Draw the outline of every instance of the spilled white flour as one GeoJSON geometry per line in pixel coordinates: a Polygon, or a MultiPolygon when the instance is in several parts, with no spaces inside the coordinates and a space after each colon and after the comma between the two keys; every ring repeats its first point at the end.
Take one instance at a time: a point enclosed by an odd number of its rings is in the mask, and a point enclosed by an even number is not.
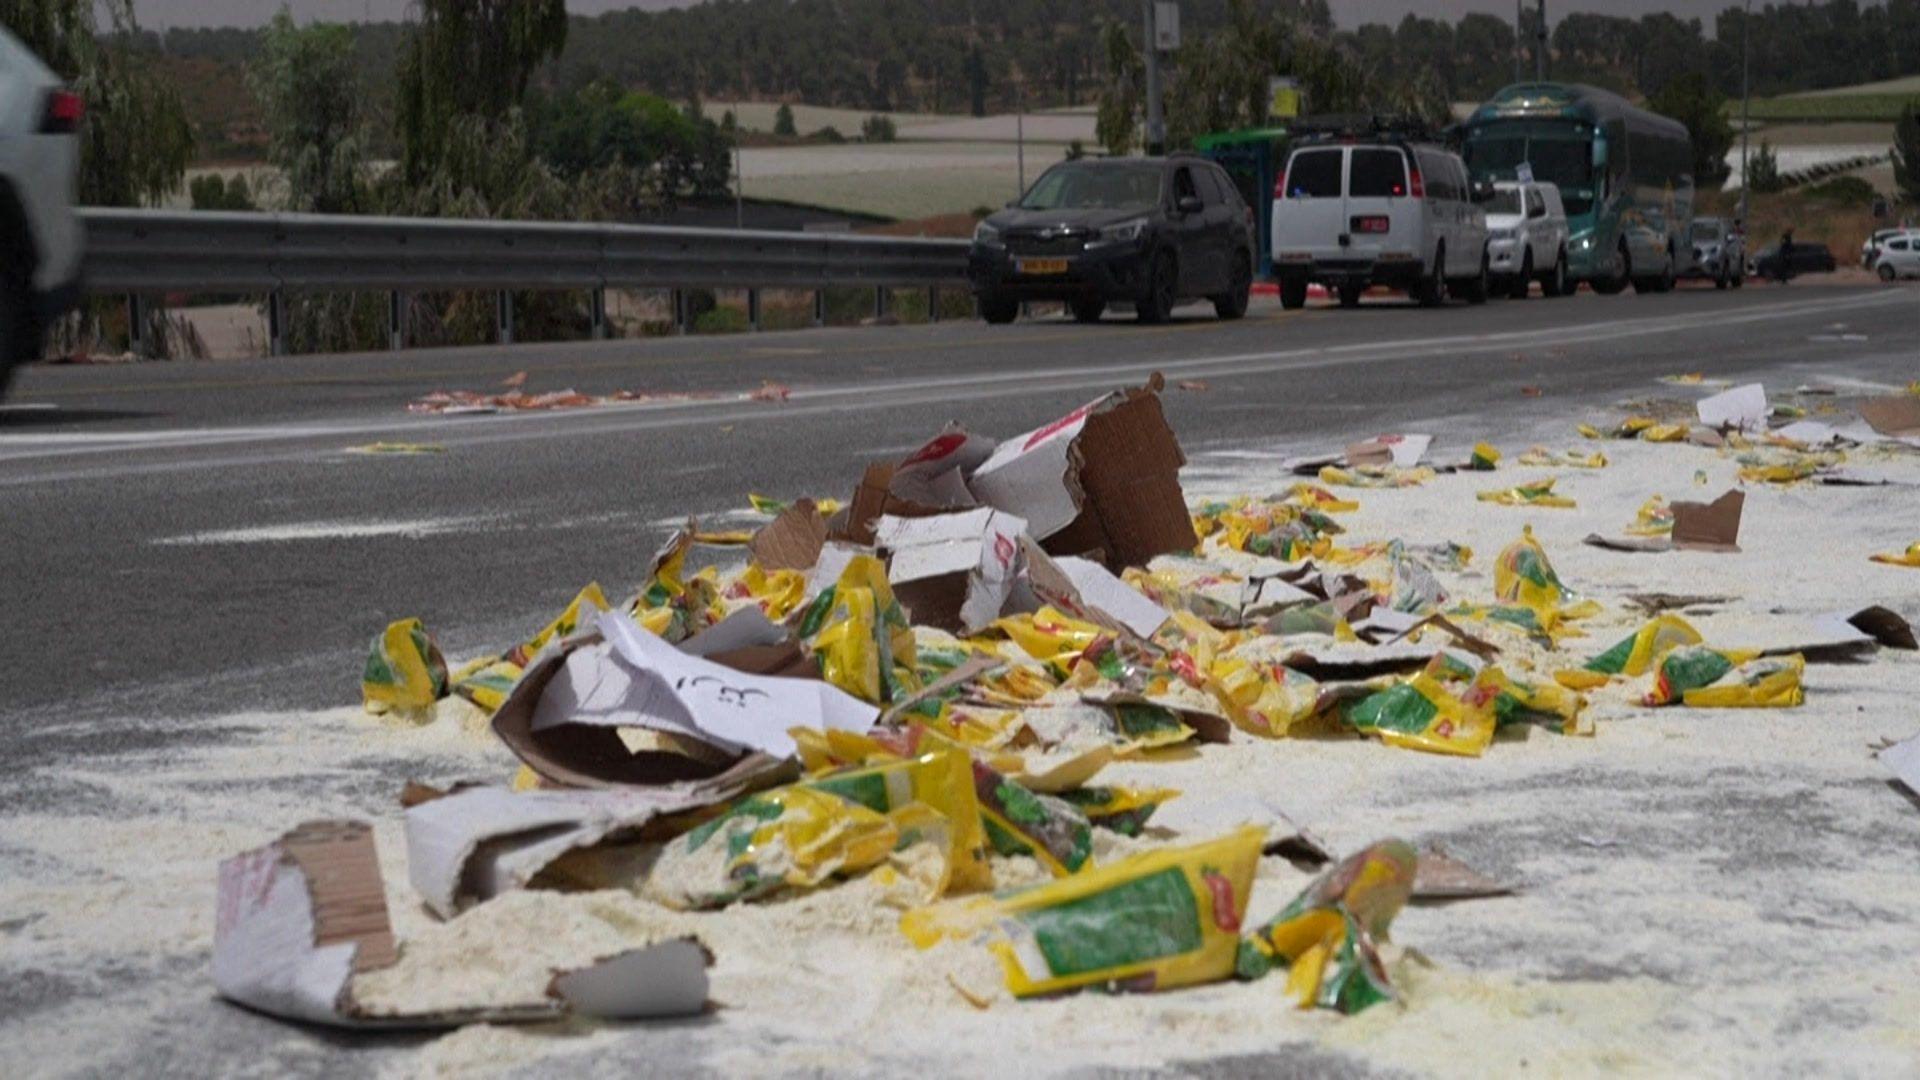
{"type": "MultiPolygon", "coordinates": [[[[1111,766],[1103,779],[1200,791],[1259,791],[1341,853],[1387,835],[1442,845],[1463,862],[1521,886],[1516,896],[1408,909],[1394,925],[1393,966],[1405,1000],[1353,1017],[1292,1009],[1278,979],[1157,994],[972,1005],[953,985],[992,988],[994,969],[977,950],[952,943],[918,954],[895,928],[898,910],[871,879],[709,914],[672,913],[624,891],[509,895],[437,925],[407,888],[397,795],[400,780],[506,779],[515,764],[477,725],[451,714],[423,727],[367,719],[355,709],[168,722],[171,741],[16,778],[32,794],[0,823],[0,965],[79,989],[0,1017],[0,1071],[10,1076],[167,1066],[309,1073],[348,1067],[407,1075],[522,1071],[876,1075],[1049,1074],[1094,1067],[1187,1070],[1200,1059],[1247,1056],[1246,1074],[1374,1069],[1436,1075],[1911,1073],[1920,1062],[1920,801],[1891,785],[1872,749],[1920,730],[1920,656],[1884,651],[1866,663],[1810,665],[1804,707],[1792,710],[1609,710],[1590,739],[1528,730],[1501,737],[1481,760],[1440,757],[1353,740],[1234,741],[1111,766]],[[213,1000],[208,969],[216,862],[305,820],[330,815],[375,820],[403,963],[357,984],[368,1000],[444,1000],[482,985],[517,987],[559,968],[677,933],[694,932],[714,951],[711,1016],[678,1024],[482,1026],[350,1051],[301,1028],[251,1018],[213,1000]],[[149,1058],[157,1046],[204,1042],[200,1057],[149,1058]]],[[[1463,600],[1490,597],[1492,558],[1530,523],[1568,585],[1607,604],[1574,656],[1604,649],[1643,619],[1618,599],[1631,591],[1736,597],[1691,621],[1719,645],[1715,627],[1878,602],[1920,621],[1920,572],[1867,561],[1920,539],[1920,488],[1749,488],[1740,554],[1623,555],[1580,545],[1588,532],[1620,533],[1649,494],[1708,499],[1735,484],[1733,461],[1691,446],[1579,442],[1569,420],[1551,428],[1554,448],[1604,449],[1611,468],[1557,472],[1577,510],[1519,510],[1474,502],[1473,493],[1546,473],[1525,468],[1441,477],[1417,489],[1357,492],[1363,509],[1342,519],[1351,540],[1459,541],[1477,553],[1469,572],[1446,577],[1463,600]]],[[[1189,497],[1284,491],[1271,454],[1193,454],[1189,497]]],[[[1310,877],[1281,859],[1263,859],[1249,918],[1271,915],[1310,877]]],[[[1851,465],[1920,485],[1920,456],[1855,452],[1851,465]]],[[[1462,456],[1482,431],[1443,431],[1434,456],[1462,456]]],[[[87,729],[50,718],[48,731],[83,739],[87,729]]],[[[1534,439],[1500,442],[1510,461],[1534,439]]],[[[1105,836],[1100,857],[1134,846],[1105,836]]]]}

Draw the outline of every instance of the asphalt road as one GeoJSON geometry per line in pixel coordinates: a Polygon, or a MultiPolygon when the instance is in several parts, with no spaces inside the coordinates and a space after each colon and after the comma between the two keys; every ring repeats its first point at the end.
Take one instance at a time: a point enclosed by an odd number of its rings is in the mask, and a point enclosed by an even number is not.
{"type": "Polygon", "coordinates": [[[1385,302],[1356,310],[1259,308],[1240,324],[1193,315],[1168,327],[1040,322],[995,329],[978,323],[165,365],[48,367],[24,371],[0,420],[0,595],[7,597],[11,662],[0,667],[0,716],[17,722],[56,705],[66,718],[189,715],[232,709],[317,707],[353,701],[366,641],[391,618],[421,615],[452,655],[496,648],[540,626],[589,580],[628,590],[673,520],[741,511],[750,490],[778,497],[848,495],[864,463],[910,450],[950,419],[1002,436],[1034,428],[1106,390],[1163,371],[1170,381],[1205,380],[1207,391],[1168,390],[1167,412],[1191,458],[1216,450],[1303,446],[1412,425],[1470,435],[1658,389],[1652,379],[1678,370],[1761,377],[1834,367],[1902,381],[1920,375],[1920,294],[1911,289],[1803,287],[1496,303],[1431,311],[1385,302]],[[407,401],[436,389],[490,389],[522,369],[532,390],[700,392],[722,399],[534,414],[430,417],[407,414],[407,401]],[[383,440],[436,443],[444,454],[355,456],[347,448],[383,440]],[[738,399],[766,379],[792,387],[787,404],[738,399]]]}
{"type": "MultiPolygon", "coordinates": [[[[633,586],[674,520],[739,513],[749,493],[846,496],[864,464],[912,449],[951,418],[996,435],[1017,434],[1156,370],[1207,389],[1168,389],[1166,408],[1196,470],[1397,429],[1434,430],[1449,454],[1479,439],[1564,438],[1567,417],[1629,397],[1668,396],[1654,378],[1683,370],[1789,386],[1824,377],[1902,383],[1920,377],[1920,290],[1799,286],[1511,303],[1428,311],[1392,304],[1286,313],[1266,306],[1238,325],[1196,316],[1168,327],[971,324],[219,363],[40,369],[24,372],[0,418],[0,587],[8,615],[6,663],[0,665],[0,748],[0,809],[24,825],[157,813],[103,782],[168,746],[254,737],[261,710],[306,711],[354,703],[367,640],[394,617],[422,616],[451,656],[468,655],[524,638],[592,579],[617,597],[633,586]],[[522,369],[532,390],[708,392],[720,399],[551,413],[434,418],[407,414],[407,401],[435,389],[490,389],[522,369]],[[382,440],[437,443],[444,454],[366,457],[346,449],[382,440]],[[784,405],[739,399],[766,379],[793,388],[784,405]]],[[[0,964],[0,1020],[103,1015],[101,1031],[129,1024],[101,1054],[151,1075],[229,1072],[239,1060],[275,1074],[365,1073],[401,1061],[419,1037],[345,1038],[290,1028],[212,1003],[203,955],[190,949],[93,969],[0,964]]],[[[288,803],[383,808],[416,761],[369,745],[364,767],[349,774],[279,762],[260,775],[174,778],[177,787],[270,785],[288,803]]],[[[0,843],[0,866],[102,882],[131,922],[141,919],[136,867],[51,869],[0,843]]],[[[1277,1058],[1212,1060],[1192,1069],[1214,1075],[1338,1075],[1344,1063],[1291,1051],[1277,1058]]],[[[644,1057],[668,1069],[679,1058],[650,1031],[644,1057]]],[[[0,942],[38,916],[0,914],[0,942]]],[[[618,1056],[586,1071],[630,1074],[635,1060],[618,1056]]],[[[67,1072],[53,1059],[30,1071],[67,1072]]]]}

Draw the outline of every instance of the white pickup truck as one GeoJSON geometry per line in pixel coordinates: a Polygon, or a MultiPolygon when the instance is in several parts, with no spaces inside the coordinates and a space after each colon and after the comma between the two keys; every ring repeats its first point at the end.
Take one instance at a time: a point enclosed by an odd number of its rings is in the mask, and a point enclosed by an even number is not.
{"type": "Polygon", "coordinates": [[[1496,292],[1504,292],[1513,299],[1527,299],[1532,282],[1538,280],[1547,297],[1568,295],[1574,288],[1567,271],[1568,224],[1559,190],[1553,183],[1526,181],[1500,181],[1495,183],[1493,199],[1485,205],[1489,238],[1490,275],[1496,292]]]}
{"type": "Polygon", "coordinates": [[[0,27],[0,395],[16,364],[39,357],[44,329],[78,301],[84,231],[74,211],[79,151],[77,135],[84,111],[82,100],[16,38],[0,27]]]}

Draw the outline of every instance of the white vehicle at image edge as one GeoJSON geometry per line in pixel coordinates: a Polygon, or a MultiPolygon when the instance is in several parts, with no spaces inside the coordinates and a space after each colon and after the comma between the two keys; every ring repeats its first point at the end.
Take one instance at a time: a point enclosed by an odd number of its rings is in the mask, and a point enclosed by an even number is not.
{"type": "Polygon", "coordinates": [[[1566,296],[1573,288],[1566,269],[1569,228],[1558,187],[1551,183],[1523,181],[1495,181],[1493,198],[1485,205],[1489,241],[1490,269],[1495,292],[1503,291],[1515,299],[1525,299],[1534,281],[1540,282],[1546,297],[1566,296]]]}
{"type": "Polygon", "coordinates": [[[1873,269],[1878,256],[1890,239],[1898,236],[1920,234],[1920,228],[1904,226],[1892,228],[1884,228],[1875,231],[1862,243],[1860,265],[1866,269],[1873,269]]]}
{"type": "Polygon", "coordinates": [[[85,233],[74,211],[79,151],[77,133],[84,108],[80,98],[8,31],[0,28],[0,395],[18,363],[38,357],[45,328],[77,302],[85,233]]]}
{"type": "Polygon", "coordinates": [[[1920,278],[1920,229],[1893,236],[1883,242],[1874,261],[1875,272],[1882,281],[1889,282],[1904,278],[1920,278]]]}
{"type": "Polygon", "coordinates": [[[1361,133],[1339,132],[1337,138],[1310,138],[1294,149],[1276,183],[1271,222],[1273,269],[1284,308],[1302,307],[1310,284],[1320,284],[1336,294],[1343,306],[1355,306],[1368,286],[1379,285],[1406,291],[1426,306],[1444,303],[1451,290],[1475,304],[1487,300],[1489,262],[1486,219],[1479,202],[1493,195],[1490,184],[1474,190],[1461,158],[1435,143],[1376,130],[1361,133]]]}

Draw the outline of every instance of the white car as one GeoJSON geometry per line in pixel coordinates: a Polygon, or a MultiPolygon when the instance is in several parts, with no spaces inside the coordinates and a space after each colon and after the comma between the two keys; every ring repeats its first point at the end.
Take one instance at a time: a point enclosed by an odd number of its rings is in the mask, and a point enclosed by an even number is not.
{"type": "Polygon", "coordinates": [[[1547,297],[1566,296],[1574,287],[1567,274],[1568,223],[1557,185],[1548,182],[1496,181],[1493,198],[1485,205],[1489,241],[1490,269],[1496,291],[1503,290],[1514,299],[1526,299],[1533,281],[1538,281],[1547,297]]]}
{"type": "Polygon", "coordinates": [[[1310,139],[1293,150],[1277,182],[1271,214],[1272,264],[1284,308],[1301,308],[1311,283],[1333,290],[1343,306],[1355,306],[1369,285],[1404,289],[1425,305],[1443,304],[1452,290],[1475,304],[1487,299],[1489,267],[1485,216],[1476,197],[1491,197],[1490,184],[1476,191],[1459,156],[1438,145],[1378,131],[1338,134],[1339,142],[1310,139]]]}
{"type": "Polygon", "coordinates": [[[1883,282],[1891,282],[1901,278],[1920,278],[1920,230],[1887,238],[1879,249],[1873,264],[1877,275],[1883,282]]]}
{"type": "Polygon", "coordinates": [[[1899,236],[1920,233],[1920,229],[1905,226],[1876,230],[1862,243],[1860,264],[1863,268],[1873,269],[1878,255],[1890,239],[1899,236]]]}
{"type": "Polygon", "coordinates": [[[79,151],[77,134],[83,113],[83,101],[11,34],[0,28],[0,394],[16,364],[39,357],[45,327],[77,303],[85,233],[74,211],[79,151]]]}

